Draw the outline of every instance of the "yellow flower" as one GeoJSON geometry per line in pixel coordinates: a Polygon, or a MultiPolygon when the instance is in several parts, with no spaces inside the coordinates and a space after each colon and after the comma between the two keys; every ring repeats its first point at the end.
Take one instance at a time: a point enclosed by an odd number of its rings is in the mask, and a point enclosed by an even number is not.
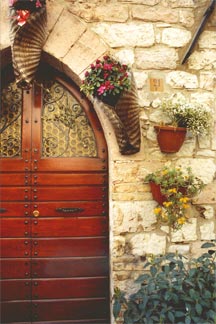
{"type": "Polygon", "coordinates": [[[177,193],[177,189],[176,188],[172,188],[167,191],[170,193],[177,193]]]}
{"type": "Polygon", "coordinates": [[[162,173],[162,175],[166,175],[168,172],[168,170],[163,170],[162,173]]]}
{"type": "Polygon", "coordinates": [[[168,217],[166,213],[163,212],[162,215],[163,216],[161,216],[164,221],[168,221],[168,217]]]}
{"type": "Polygon", "coordinates": [[[158,207],[154,209],[154,213],[157,215],[161,213],[162,209],[159,207],[158,207]]]}
{"type": "Polygon", "coordinates": [[[189,198],[187,197],[181,197],[179,201],[182,203],[187,203],[189,200],[189,198]]]}
{"type": "Polygon", "coordinates": [[[166,201],[164,202],[163,203],[164,207],[166,207],[166,208],[172,205],[174,203],[170,201],[166,201]]]}
{"type": "Polygon", "coordinates": [[[180,217],[177,221],[178,224],[181,225],[185,224],[186,220],[186,218],[184,217],[180,217]]]}
{"type": "Polygon", "coordinates": [[[184,204],[181,206],[185,209],[189,208],[189,204],[184,204]]]}

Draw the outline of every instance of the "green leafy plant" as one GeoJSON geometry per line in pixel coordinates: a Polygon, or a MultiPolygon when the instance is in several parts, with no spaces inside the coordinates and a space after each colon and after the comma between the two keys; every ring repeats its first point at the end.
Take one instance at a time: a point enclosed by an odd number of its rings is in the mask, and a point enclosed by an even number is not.
{"type": "Polygon", "coordinates": [[[162,256],[149,256],[144,265],[144,269],[149,269],[144,274],[140,275],[135,282],[141,285],[137,292],[127,297],[125,292],[121,291],[116,287],[114,293],[113,314],[116,319],[121,312],[124,320],[124,324],[139,324],[143,323],[148,324],[216,324],[216,265],[215,260],[216,254],[215,247],[215,243],[204,243],[201,247],[210,249],[197,258],[189,260],[181,254],[175,253],[169,253],[162,256]]]}
{"type": "Polygon", "coordinates": [[[109,95],[116,95],[120,94],[124,90],[130,88],[130,80],[129,67],[126,65],[119,62],[113,58],[107,55],[103,57],[103,60],[97,59],[95,64],[91,64],[90,71],[85,71],[85,78],[82,82],[81,87],[80,85],[80,90],[87,95],[92,95],[100,99],[109,95]]]}
{"type": "Polygon", "coordinates": [[[179,96],[176,94],[163,100],[161,104],[161,108],[163,112],[170,121],[169,125],[170,124],[176,127],[186,127],[194,136],[199,135],[205,135],[209,134],[212,126],[212,113],[209,108],[199,103],[195,102],[187,102],[184,98],[179,96]]]}
{"type": "Polygon", "coordinates": [[[171,226],[172,228],[177,229],[181,228],[182,226],[188,219],[187,212],[191,198],[198,194],[205,186],[202,180],[197,177],[192,173],[191,168],[188,168],[184,171],[180,168],[166,166],[162,169],[155,172],[149,174],[145,177],[145,181],[150,183],[152,182],[158,185],[165,201],[162,202],[162,206],[159,206],[154,209],[154,213],[155,213],[159,222],[167,224],[171,226]]]}

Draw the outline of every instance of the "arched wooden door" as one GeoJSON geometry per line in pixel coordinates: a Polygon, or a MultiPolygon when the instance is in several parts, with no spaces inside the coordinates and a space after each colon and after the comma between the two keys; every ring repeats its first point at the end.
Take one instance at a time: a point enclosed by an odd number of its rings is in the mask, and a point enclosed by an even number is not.
{"type": "MultiPolygon", "coordinates": [[[[2,78],[5,84],[2,90],[1,127],[1,185],[0,189],[1,199],[0,213],[1,223],[1,323],[60,323],[104,323],[109,324],[109,282],[108,215],[107,148],[101,126],[90,104],[80,96],[78,89],[72,84],[56,74],[51,73],[49,80],[45,78],[28,91],[18,89],[14,81],[10,79],[9,74],[5,72],[2,78]]],[[[50,72],[43,67],[42,76],[50,76],[50,72]]]]}

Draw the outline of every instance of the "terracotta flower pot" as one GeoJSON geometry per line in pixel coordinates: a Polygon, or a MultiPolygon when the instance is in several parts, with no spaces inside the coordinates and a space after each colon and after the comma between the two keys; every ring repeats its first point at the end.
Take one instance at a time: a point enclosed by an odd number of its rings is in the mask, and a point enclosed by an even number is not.
{"type": "MultiPolygon", "coordinates": [[[[161,186],[160,185],[155,183],[156,182],[151,181],[149,183],[151,190],[151,191],[153,198],[158,204],[163,205],[163,202],[167,201],[167,196],[162,194],[161,190],[161,186]]],[[[188,194],[187,193],[187,189],[184,187],[178,187],[180,188],[176,189],[184,195],[188,194]]]]}
{"type": "Polygon", "coordinates": [[[161,152],[169,153],[173,153],[178,152],[182,145],[185,139],[187,129],[183,127],[163,126],[155,125],[154,127],[157,134],[157,138],[158,142],[161,152]]]}
{"type": "Polygon", "coordinates": [[[167,200],[165,195],[162,194],[161,191],[160,185],[155,183],[156,182],[149,182],[149,183],[151,190],[153,198],[153,199],[161,205],[163,204],[163,202],[167,200]]]}

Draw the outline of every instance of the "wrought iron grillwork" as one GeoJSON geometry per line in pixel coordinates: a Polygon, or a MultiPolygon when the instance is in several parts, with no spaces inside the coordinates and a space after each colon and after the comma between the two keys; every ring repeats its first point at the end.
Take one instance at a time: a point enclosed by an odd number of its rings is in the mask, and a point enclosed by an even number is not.
{"type": "Polygon", "coordinates": [[[22,113],[22,90],[18,88],[15,82],[9,84],[6,88],[2,89],[1,99],[0,122],[0,157],[5,158],[21,157],[21,136],[22,132],[21,127],[22,123],[21,119],[22,113]]]}
{"type": "Polygon", "coordinates": [[[48,83],[44,85],[42,120],[42,158],[61,157],[97,157],[97,148],[94,133],[85,112],[75,98],[71,95],[67,89],[58,82],[54,82],[49,84],[48,83]]]}

